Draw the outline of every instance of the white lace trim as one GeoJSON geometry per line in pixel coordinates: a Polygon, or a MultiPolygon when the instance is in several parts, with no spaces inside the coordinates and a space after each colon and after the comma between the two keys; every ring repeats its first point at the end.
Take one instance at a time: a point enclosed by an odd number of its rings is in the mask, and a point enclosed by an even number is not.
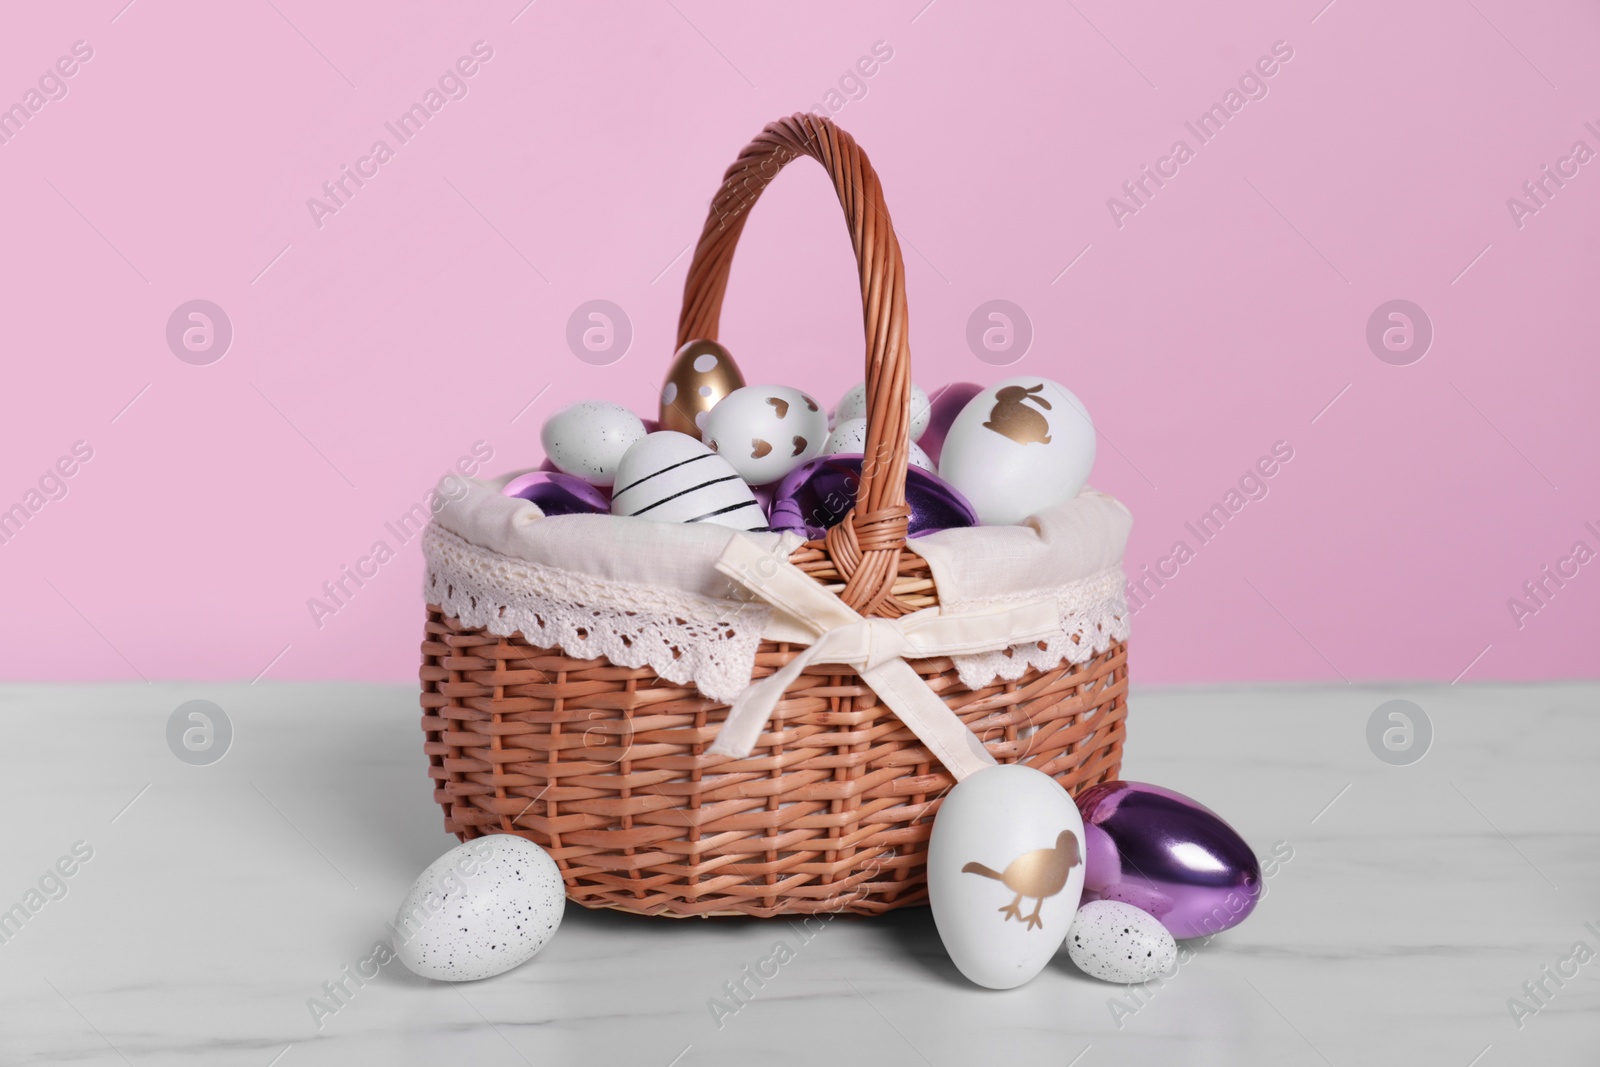
{"type": "MultiPolygon", "coordinates": [[[[579,659],[603,656],[622,667],[649,667],[670,683],[696,686],[707,698],[729,704],[748,686],[757,648],[774,617],[772,609],[761,602],[716,599],[661,586],[613,580],[512,558],[478,546],[432,523],[424,537],[426,599],[465,624],[503,637],[519,632],[533,645],[556,648],[579,659]]],[[[962,684],[971,689],[1021,677],[1030,667],[1049,671],[1064,661],[1080,665],[1129,636],[1123,572],[1117,567],[1056,589],[946,605],[953,612],[973,611],[1048,597],[1056,599],[1064,632],[1048,641],[953,658],[962,684]]]]}
{"type": "Polygon", "coordinates": [[[951,602],[946,608],[954,613],[993,608],[1054,596],[1062,623],[1062,635],[1040,643],[1028,643],[988,653],[953,657],[962,685],[975,690],[999,680],[1010,681],[1021,677],[1031,667],[1045,672],[1064,662],[1083,664],[1129,636],[1129,612],[1124,598],[1125,578],[1119,566],[1088,578],[1048,591],[968,602],[951,602]]]}
{"type": "Polygon", "coordinates": [[[520,632],[531,645],[558,648],[577,658],[602,657],[627,668],[649,667],[668,682],[695,686],[708,698],[730,704],[749,683],[758,644],[772,611],[766,604],[714,599],[664,587],[616,581],[511,558],[472,544],[432,523],[424,538],[426,599],[470,627],[483,627],[500,637],[520,632]]]}

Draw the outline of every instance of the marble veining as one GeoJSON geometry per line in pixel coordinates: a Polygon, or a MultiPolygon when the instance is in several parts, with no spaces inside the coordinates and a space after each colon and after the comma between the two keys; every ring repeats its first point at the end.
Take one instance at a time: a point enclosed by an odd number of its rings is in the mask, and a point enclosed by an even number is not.
{"type": "Polygon", "coordinates": [[[0,913],[37,891],[47,903],[0,931],[0,1063],[273,1065],[442,1063],[597,1065],[1003,1063],[1010,1065],[1436,1064],[1442,1067],[1591,1064],[1600,1023],[1600,958],[1573,962],[1579,943],[1600,954],[1600,684],[1414,685],[1133,690],[1124,776],[1177,788],[1222,814],[1263,857],[1280,841],[1293,855],[1265,876],[1266,897],[1245,924],[1205,941],[1184,941],[1172,977],[1128,987],[1087,977],[1061,951],[1033,983],[1004,993],[974,988],[948,962],[926,909],[830,921],[656,920],[569,907],[556,935],[529,963],[496,978],[454,985],[417,978],[396,962],[368,963],[409,885],[455,841],[443,833],[426,777],[414,690],[404,686],[265,683],[0,687],[0,797],[8,822],[0,857],[0,913]],[[1380,703],[1400,696],[1426,709],[1435,726],[1431,751],[1409,767],[1385,764],[1366,747],[1365,720],[1380,703]],[[209,767],[183,763],[166,748],[165,720],[181,702],[213,700],[234,722],[232,749],[209,767]],[[48,875],[79,841],[94,852],[65,879],[48,875]]]}

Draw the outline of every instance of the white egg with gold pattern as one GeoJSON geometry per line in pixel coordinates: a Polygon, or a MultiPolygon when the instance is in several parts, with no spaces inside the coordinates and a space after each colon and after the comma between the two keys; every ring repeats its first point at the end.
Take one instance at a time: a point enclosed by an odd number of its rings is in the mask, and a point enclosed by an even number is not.
{"type": "Polygon", "coordinates": [[[796,388],[774,385],[758,385],[739,388],[718,402],[705,419],[701,438],[753,486],[774,483],[800,465],[820,454],[828,436],[827,417],[815,400],[796,388]]]}
{"type": "Polygon", "coordinates": [[[969,500],[983,525],[1014,524],[1077,495],[1090,476],[1096,452],[1095,428],[1081,400],[1058,383],[1045,378],[1026,376],[1005,380],[980,392],[961,410],[944,438],[938,473],[969,500]]]}
{"type": "Polygon", "coordinates": [[[659,428],[699,437],[708,412],[726,396],[744,385],[742,374],[728,350],[716,341],[694,340],[685,344],[674,358],[660,393],[659,428]]]}
{"type": "Polygon", "coordinates": [[[939,936],[958,969],[973,982],[991,989],[1010,989],[1029,981],[1051,962],[1074,922],[1085,878],[1082,819],[1070,795],[1052,776],[1021,763],[982,767],[946,793],[932,829],[926,854],[929,903],[939,936]]]}

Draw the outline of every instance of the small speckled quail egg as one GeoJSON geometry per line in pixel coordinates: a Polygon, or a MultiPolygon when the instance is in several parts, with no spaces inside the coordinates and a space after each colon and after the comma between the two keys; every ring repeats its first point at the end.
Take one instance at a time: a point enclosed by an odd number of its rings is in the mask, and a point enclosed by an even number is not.
{"type": "Polygon", "coordinates": [[[773,384],[740,387],[717,403],[705,419],[701,435],[704,442],[731,464],[740,476],[752,486],[776,482],[798,466],[820,454],[828,434],[827,417],[814,399],[797,389],[773,384]]]}
{"type": "MultiPolygon", "coordinates": [[[[821,454],[864,454],[866,445],[867,419],[857,418],[838,425],[829,437],[821,454]]],[[[932,473],[937,473],[932,460],[920,446],[913,442],[909,444],[910,464],[932,473]]]]}
{"type": "Polygon", "coordinates": [[[1140,983],[1171,972],[1177,957],[1177,948],[1171,933],[1152,915],[1121,901],[1095,900],[1079,908],[1067,941],[1069,956],[1080,969],[1094,977],[1121,984],[1140,983]]]}
{"type": "MultiPolygon", "coordinates": [[[[864,419],[867,415],[865,382],[853,386],[841,399],[832,414],[832,425],[836,427],[856,419],[864,419]]],[[[911,388],[909,435],[912,442],[918,441],[930,425],[931,413],[930,398],[922,388],[913,383],[911,388]]]]}
{"type": "Polygon", "coordinates": [[[395,954],[410,970],[423,977],[453,982],[477,980],[503,973],[527,961],[543,947],[559,926],[564,913],[565,891],[558,865],[540,846],[514,835],[495,834],[463,843],[445,853],[422,873],[403,900],[393,925],[395,954]]]}
{"type": "Polygon", "coordinates": [[[547,455],[560,471],[581,478],[593,485],[606,486],[613,484],[617,467],[625,451],[647,434],[643,421],[629,409],[606,401],[591,400],[575,403],[557,412],[546,421],[541,432],[541,441],[547,455]]]}

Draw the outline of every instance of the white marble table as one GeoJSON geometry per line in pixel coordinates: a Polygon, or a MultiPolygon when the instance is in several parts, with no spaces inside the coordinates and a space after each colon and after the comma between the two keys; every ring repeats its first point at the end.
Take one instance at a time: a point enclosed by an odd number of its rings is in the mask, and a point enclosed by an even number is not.
{"type": "Polygon", "coordinates": [[[449,844],[424,775],[416,700],[410,687],[259,683],[0,687],[1,910],[23,901],[43,877],[55,894],[0,946],[0,1063],[304,1065],[320,1064],[589,1065],[813,1064],[1200,1065],[1552,1065],[1600,1063],[1600,957],[1585,964],[1518,1026],[1506,1002],[1583,942],[1600,953],[1600,684],[1134,690],[1125,777],[1171,785],[1225,813],[1261,855],[1281,840],[1295,851],[1248,922],[1213,941],[1135,1011],[1126,990],[1081,976],[1063,955],[1032,984],[1004,994],[968,986],[946,959],[924,908],[873,920],[835,919],[806,943],[784,922],[651,920],[571,909],[557,938],[530,964],[494,980],[459,986],[426,983],[391,963],[318,1029],[306,1001],[369,953],[413,877],[449,844]],[[212,766],[188,766],[169,752],[164,729],[174,707],[196,697],[217,702],[235,725],[231,751],[212,766]],[[1416,701],[1436,731],[1428,756],[1410,766],[1385,765],[1367,747],[1368,715],[1392,696],[1416,701]],[[720,1030],[707,1004],[744,965],[767,956],[781,937],[798,955],[720,1030]],[[46,877],[63,855],[71,878],[46,877]]]}

